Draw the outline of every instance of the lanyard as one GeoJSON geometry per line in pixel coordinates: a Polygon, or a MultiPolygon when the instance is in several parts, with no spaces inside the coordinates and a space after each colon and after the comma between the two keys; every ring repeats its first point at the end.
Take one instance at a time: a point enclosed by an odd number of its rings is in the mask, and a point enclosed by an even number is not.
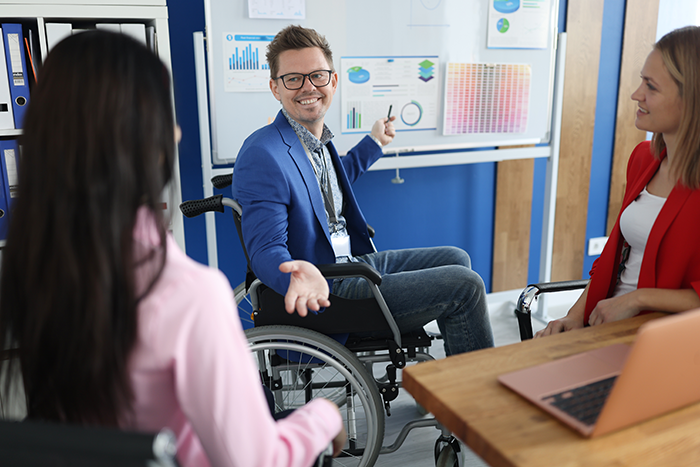
{"type": "Polygon", "coordinates": [[[317,171],[316,164],[312,162],[312,167],[319,183],[324,200],[325,209],[329,219],[329,226],[335,226],[338,221],[335,210],[333,194],[325,155],[322,147],[315,153],[320,156],[323,171],[320,175],[317,171]]]}

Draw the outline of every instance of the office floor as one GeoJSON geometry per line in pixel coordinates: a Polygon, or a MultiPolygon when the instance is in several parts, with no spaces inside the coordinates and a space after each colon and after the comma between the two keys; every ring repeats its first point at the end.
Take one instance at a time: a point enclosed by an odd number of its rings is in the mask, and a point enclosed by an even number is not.
{"type": "MultiPolygon", "coordinates": [[[[394,453],[380,455],[375,465],[377,467],[431,467],[435,465],[433,450],[435,442],[441,433],[433,427],[415,429],[410,433],[401,447],[394,453]]],[[[496,347],[520,342],[517,320],[513,312],[514,306],[511,301],[489,303],[489,311],[496,347]]],[[[391,404],[392,410],[392,416],[386,418],[386,424],[384,446],[389,445],[394,442],[401,429],[407,422],[420,417],[415,402],[407,392],[402,390],[400,396],[391,404]]],[[[578,297],[574,294],[560,296],[556,301],[548,306],[548,313],[550,317],[556,318],[564,315],[570,306],[578,297]]],[[[486,467],[485,463],[464,445],[464,455],[459,467],[486,467]]],[[[431,347],[431,355],[437,358],[444,357],[444,351],[438,343],[431,347]]],[[[533,327],[535,331],[541,329],[544,325],[537,320],[533,320],[533,327]]],[[[335,462],[335,466],[342,466],[342,462],[335,462]]]]}

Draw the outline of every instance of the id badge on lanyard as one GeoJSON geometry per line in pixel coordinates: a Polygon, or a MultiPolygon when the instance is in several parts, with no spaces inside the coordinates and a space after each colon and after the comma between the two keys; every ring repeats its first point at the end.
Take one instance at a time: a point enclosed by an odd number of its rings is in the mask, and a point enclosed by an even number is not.
{"type": "Polygon", "coordinates": [[[353,256],[351,254],[350,239],[349,234],[341,237],[331,237],[332,245],[336,257],[348,256],[347,257],[353,256]]]}

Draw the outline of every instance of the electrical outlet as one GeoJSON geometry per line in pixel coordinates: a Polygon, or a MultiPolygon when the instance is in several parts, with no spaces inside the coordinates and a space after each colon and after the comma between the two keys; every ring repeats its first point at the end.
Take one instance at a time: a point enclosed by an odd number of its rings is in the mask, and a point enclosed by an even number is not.
{"type": "Polygon", "coordinates": [[[604,247],[609,237],[597,237],[595,238],[590,238],[588,246],[588,256],[597,256],[601,254],[604,247]]]}

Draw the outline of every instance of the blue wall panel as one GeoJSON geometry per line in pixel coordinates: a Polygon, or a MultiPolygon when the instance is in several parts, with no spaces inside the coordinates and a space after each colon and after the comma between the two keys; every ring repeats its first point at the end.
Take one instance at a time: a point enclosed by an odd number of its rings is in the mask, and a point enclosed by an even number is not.
{"type": "MultiPolygon", "coordinates": [[[[588,239],[606,235],[606,228],[610,180],[614,143],[621,57],[625,10],[625,1],[606,0],[604,5],[604,9],[598,82],[595,125],[592,153],[585,249],[582,277],[587,278],[593,262],[598,256],[587,256],[588,239]]],[[[633,120],[626,124],[633,125],[633,120]]]]}
{"type": "Polygon", "coordinates": [[[366,173],[354,185],[355,192],[367,220],[377,231],[375,243],[378,250],[449,245],[461,247],[469,253],[472,259],[472,266],[483,278],[488,290],[490,290],[492,260],[495,186],[495,163],[481,163],[479,164],[440,167],[402,169],[399,174],[406,181],[402,184],[391,183],[396,171],[374,171],[366,173]]]}
{"type": "MultiPolygon", "coordinates": [[[[182,130],[182,139],[179,146],[182,200],[197,199],[203,197],[200,151],[199,124],[197,108],[194,63],[193,38],[192,34],[196,31],[203,31],[205,23],[203,1],[185,0],[168,0],[168,7],[171,53],[177,121],[182,130]]],[[[204,216],[192,219],[184,219],[186,248],[188,256],[200,262],[207,264],[207,255],[204,216]]]]}

